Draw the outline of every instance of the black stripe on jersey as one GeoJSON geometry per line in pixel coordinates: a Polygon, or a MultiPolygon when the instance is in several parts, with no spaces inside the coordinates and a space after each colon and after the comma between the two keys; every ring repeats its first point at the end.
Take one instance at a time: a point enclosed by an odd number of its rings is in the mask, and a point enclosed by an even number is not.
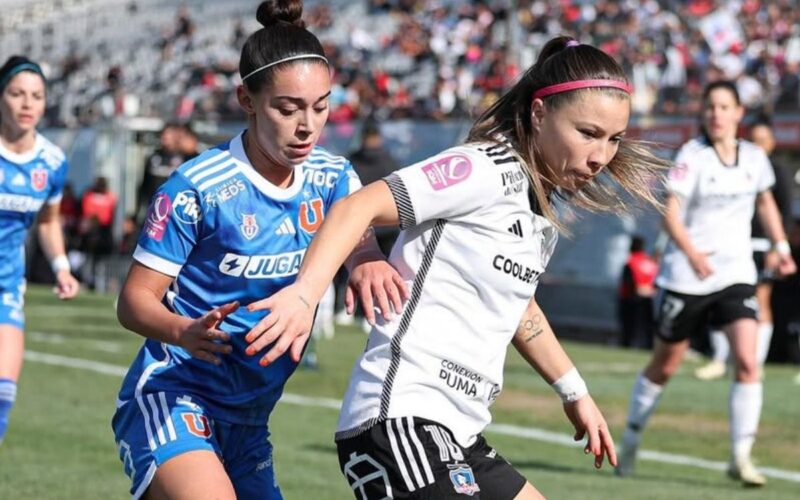
{"type": "Polygon", "coordinates": [[[486,148],[477,148],[482,151],[483,151],[489,155],[496,154],[499,152],[507,152],[509,146],[505,143],[498,143],[486,148]]]}
{"type": "Polygon", "coordinates": [[[499,165],[501,164],[514,163],[518,161],[516,157],[512,156],[496,159],[493,160],[494,163],[499,165]]]}
{"type": "Polygon", "coordinates": [[[406,229],[416,225],[416,221],[412,204],[409,196],[401,177],[394,173],[382,179],[387,183],[394,198],[397,207],[400,220],[400,229],[406,229]]]}
{"type": "Polygon", "coordinates": [[[502,150],[491,152],[488,150],[485,151],[486,156],[490,157],[503,156],[507,156],[508,152],[507,148],[503,148],[502,150]]]}
{"type": "Polygon", "coordinates": [[[432,231],[431,237],[426,247],[419,270],[416,276],[412,287],[411,296],[404,311],[397,331],[394,335],[391,342],[391,361],[383,385],[379,419],[384,421],[387,417],[393,384],[400,363],[401,343],[408,330],[411,320],[421,297],[422,290],[436,250],[446,224],[446,220],[438,219],[432,231]]]}
{"type": "Polygon", "coordinates": [[[491,146],[477,149],[482,152],[496,164],[499,165],[518,162],[517,157],[513,154],[510,141],[501,135],[499,138],[500,142],[491,146]]]}

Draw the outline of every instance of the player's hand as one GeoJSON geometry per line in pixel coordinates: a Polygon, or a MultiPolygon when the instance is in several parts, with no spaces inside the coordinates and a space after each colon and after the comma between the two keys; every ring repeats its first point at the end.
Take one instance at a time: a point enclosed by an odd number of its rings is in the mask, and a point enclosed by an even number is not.
{"type": "Polygon", "coordinates": [[[788,254],[779,255],[779,260],[777,268],[779,277],[785,277],[791,275],[797,272],[797,268],[792,256],[788,254]]]}
{"type": "Polygon", "coordinates": [[[402,310],[403,304],[410,296],[406,283],[397,271],[381,255],[362,262],[355,266],[349,279],[345,297],[345,307],[348,314],[354,314],[356,296],[360,299],[365,318],[370,325],[375,325],[375,309],[376,305],[385,320],[388,321],[392,319],[392,311],[397,312],[402,310]]]}
{"type": "Polygon", "coordinates": [[[592,453],[595,458],[594,464],[597,469],[601,467],[606,455],[610,464],[615,467],[618,465],[614,443],[605,419],[589,394],[574,402],[564,404],[564,410],[576,431],[574,437],[575,441],[579,441],[588,434],[588,440],[583,452],[587,454],[592,453]]]}
{"type": "Polygon", "coordinates": [[[273,347],[259,360],[260,366],[267,366],[289,350],[291,357],[295,362],[299,362],[304,347],[310,335],[317,303],[309,300],[310,294],[303,292],[300,286],[296,283],[282,289],[268,298],[252,303],[247,306],[248,311],[270,310],[269,314],[260,320],[245,336],[245,341],[249,344],[245,352],[251,357],[274,342],[273,347]]]}
{"type": "Polygon", "coordinates": [[[66,269],[61,269],[56,275],[56,285],[53,290],[59,299],[66,300],[72,299],[78,294],[80,287],[78,280],[66,269]]]}
{"type": "Polygon", "coordinates": [[[185,330],[178,337],[177,344],[196,358],[218,365],[222,362],[217,354],[229,354],[232,350],[229,334],[218,329],[219,324],[230,314],[240,307],[238,302],[232,302],[211,310],[203,316],[191,322],[185,330]]]}
{"type": "Polygon", "coordinates": [[[687,255],[690,264],[695,273],[700,280],[703,280],[710,276],[715,272],[709,261],[709,257],[712,253],[695,251],[687,255]]]}
{"type": "Polygon", "coordinates": [[[780,275],[780,256],[775,250],[771,250],[764,253],[764,262],[763,266],[766,274],[772,277],[780,275]]]}

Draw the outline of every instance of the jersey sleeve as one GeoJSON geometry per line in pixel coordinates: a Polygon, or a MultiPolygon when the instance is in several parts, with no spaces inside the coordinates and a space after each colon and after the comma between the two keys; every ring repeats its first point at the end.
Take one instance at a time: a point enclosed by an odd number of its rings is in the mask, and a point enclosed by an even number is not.
{"type": "Polygon", "coordinates": [[[330,199],[331,205],[360,189],[362,184],[358,175],[355,171],[351,163],[347,161],[342,172],[338,177],[334,185],[332,195],[330,199]]]}
{"type": "Polygon", "coordinates": [[[760,193],[771,189],[776,181],[774,168],[766,154],[761,150],[759,148],[758,155],[758,160],[761,167],[759,171],[760,174],[757,179],[757,191],[760,193]]]}
{"type": "Polygon", "coordinates": [[[170,276],[176,277],[199,239],[203,217],[204,208],[202,204],[202,199],[197,190],[181,175],[175,175],[170,177],[157,191],[150,204],[133,258],[145,266],[170,276]]]}
{"type": "Polygon", "coordinates": [[[64,185],[65,185],[68,171],[68,163],[66,159],[61,163],[60,167],[53,172],[53,181],[51,185],[50,192],[48,193],[47,204],[52,205],[60,203],[62,197],[64,185]]]}
{"type": "Polygon", "coordinates": [[[693,164],[689,149],[685,146],[679,150],[672,167],[668,170],[666,186],[669,192],[683,198],[689,198],[695,191],[699,176],[699,170],[698,165],[693,164]]]}
{"type": "Polygon", "coordinates": [[[393,194],[398,210],[401,228],[406,229],[430,220],[441,219],[453,219],[473,212],[492,203],[498,196],[502,196],[502,180],[491,162],[483,155],[467,148],[455,148],[443,152],[416,164],[401,169],[384,178],[393,194]]]}

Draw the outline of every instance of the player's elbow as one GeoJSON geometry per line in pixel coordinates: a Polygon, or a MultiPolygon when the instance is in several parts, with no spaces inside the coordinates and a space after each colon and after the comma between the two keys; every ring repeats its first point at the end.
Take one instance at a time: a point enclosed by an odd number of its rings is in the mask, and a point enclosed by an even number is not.
{"type": "Polygon", "coordinates": [[[136,326],[134,310],[131,299],[131,293],[126,286],[124,287],[116,303],[116,311],[117,319],[121,326],[129,330],[136,331],[136,326]]]}

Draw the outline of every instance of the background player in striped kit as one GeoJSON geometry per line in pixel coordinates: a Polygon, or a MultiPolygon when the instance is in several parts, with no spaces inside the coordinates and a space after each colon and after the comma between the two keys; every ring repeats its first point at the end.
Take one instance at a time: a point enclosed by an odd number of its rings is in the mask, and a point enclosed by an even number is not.
{"type": "MultiPolygon", "coordinates": [[[[318,39],[304,28],[300,1],[264,1],[258,7],[257,18],[264,27],[250,36],[243,47],[239,70],[244,83],[236,93],[248,117],[248,130],[179,167],[158,190],[151,203],[129,274],[119,300],[118,315],[122,325],[148,338],[124,379],[112,424],[125,470],[131,479],[133,497],[161,498],[280,499],[266,423],[300,357],[300,349],[274,363],[259,363],[256,349],[248,348],[243,336],[265,313],[244,306],[293,282],[308,244],[332,205],[361,186],[349,162],[315,145],[327,120],[331,72],[318,39]]],[[[404,283],[381,254],[369,231],[349,263],[357,287],[368,292],[360,297],[372,311],[372,292],[383,311],[388,311],[387,297],[400,307],[404,283]]]]}
{"type": "Polygon", "coordinates": [[[657,206],[651,190],[664,163],[632,141],[623,140],[629,119],[630,89],[622,70],[607,53],[561,36],[547,43],[537,61],[505,95],[476,121],[466,143],[399,171],[364,188],[335,207],[310,247],[296,283],[256,305],[272,311],[247,337],[256,349],[278,340],[265,357],[270,361],[287,348],[297,349],[310,327],[312,316],[303,303],[316,303],[333,274],[370,224],[400,225],[402,230],[389,258],[412,289],[411,297],[392,319],[378,321],[354,369],[336,433],[340,465],[357,498],[432,498],[535,499],[543,496],[487,443],[481,433],[491,419],[489,408],[502,390],[503,367],[509,342],[558,392],[579,439],[588,434],[587,450],[600,468],[605,456],[616,465],[614,446],[604,419],[533,297],[540,276],[555,247],[558,221],[551,205],[552,197],[563,196],[573,204],[596,209],[622,209],[614,184],[657,206]]]}
{"type": "Polygon", "coordinates": [[[17,383],[23,362],[24,342],[24,316],[23,309],[25,285],[25,242],[28,228],[36,221],[40,243],[45,254],[50,260],[56,280],[56,292],[60,299],[70,299],[78,293],[79,285],[71,273],[65,250],[59,210],[62,191],[66,177],[67,165],[63,152],[37,132],[36,128],[45,111],[46,82],[39,64],[21,56],[11,56],[0,69],[0,444],[4,441],[10,413],[16,397],[17,383]]]}
{"type": "MultiPolygon", "coordinates": [[[[759,307],[759,326],[757,359],[760,365],[764,365],[769,353],[773,330],[773,319],[771,302],[773,283],[775,279],[775,261],[777,256],[756,214],[752,222],[752,235],[753,257],[756,264],[757,276],[756,295],[759,307]]],[[[785,166],[778,163],[773,155],[776,146],[776,142],[770,121],[766,116],[762,116],[750,126],[750,140],[763,149],[768,156],[775,175],[775,183],[771,189],[781,216],[782,225],[786,231],[791,226],[791,210],[792,196],[791,191],[793,180],[791,171],[785,166]]],[[[714,330],[710,333],[712,360],[707,364],[695,370],[695,375],[702,380],[709,380],[719,378],[725,375],[730,357],[730,346],[724,331],[714,330]]]]}
{"type": "Polygon", "coordinates": [[[717,80],[704,89],[703,136],[682,146],[670,171],[664,225],[671,238],[665,250],[656,284],[660,288],[656,301],[658,327],[654,352],[650,362],[637,378],[632,391],[618,475],[632,474],[642,433],[661,396],[664,386],[679,367],[692,335],[704,334],[709,324],[725,331],[731,344],[736,370],[729,397],[731,452],[729,474],[751,486],[762,486],[766,481],[751,463],[751,451],[757,432],[763,398],[759,364],[757,360],[758,306],[755,295],[756,271],[752,256],[750,227],[755,207],[778,256],[777,270],[779,274],[793,274],[796,269],[771,190],[775,179],[765,151],[749,142],[736,139],[737,129],[744,112],[734,83],[717,80]]]}

